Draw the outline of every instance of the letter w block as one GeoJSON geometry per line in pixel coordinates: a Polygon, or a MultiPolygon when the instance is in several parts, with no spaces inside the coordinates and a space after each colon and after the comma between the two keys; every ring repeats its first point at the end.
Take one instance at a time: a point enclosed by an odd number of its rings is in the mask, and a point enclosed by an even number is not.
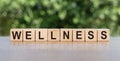
{"type": "Polygon", "coordinates": [[[22,36],[23,38],[22,34],[23,36],[22,29],[11,29],[10,32],[10,40],[13,41],[18,42],[22,42],[22,36]]]}

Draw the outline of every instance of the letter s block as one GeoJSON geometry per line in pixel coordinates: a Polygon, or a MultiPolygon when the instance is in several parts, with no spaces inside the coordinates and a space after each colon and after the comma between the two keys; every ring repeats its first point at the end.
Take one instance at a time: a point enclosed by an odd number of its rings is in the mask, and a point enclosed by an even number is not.
{"type": "Polygon", "coordinates": [[[98,42],[100,42],[109,41],[110,37],[110,33],[109,29],[98,29],[98,42]]]}
{"type": "Polygon", "coordinates": [[[23,34],[22,29],[11,29],[10,32],[10,40],[16,42],[22,42],[23,38],[23,36],[22,38],[23,34]]]}
{"type": "Polygon", "coordinates": [[[85,36],[86,42],[97,42],[97,29],[85,29],[85,36]]]}

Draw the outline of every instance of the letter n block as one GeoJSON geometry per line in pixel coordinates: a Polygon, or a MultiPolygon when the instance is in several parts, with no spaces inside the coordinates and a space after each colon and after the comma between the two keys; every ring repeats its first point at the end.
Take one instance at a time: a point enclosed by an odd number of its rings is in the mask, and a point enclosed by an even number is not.
{"type": "Polygon", "coordinates": [[[35,42],[35,29],[23,29],[23,41],[25,42],[29,41],[30,42],[35,42]]]}
{"type": "Polygon", "coordinates": [[[60,30],[58,29],[48,29],[48,42],[59,42],[60,40],[60,30]]]}
{"type": "Polygon", "coordinates": [[[60,29],[61,33],[61,42],[72,42],[72,38],[73,40],[72,36],[73,38],[72,29],[60,29]]]}
{"type": "Polygon", "coordinates": [[[73,29],[73,41],[78,42],[84,42],[85,40],[85,33],[84,35],[85,31],[84,29],[73,29]]]}
{"type": "Polygon", "coordinates": [[[86,40],[84,41],[89,42],[97,42],[97,29],[85,29],[85,38],[86,40]]]}
{"type": "Polygon", "coordinates": [[[23,38],[23,34],[22,29],[11,29],[10,32],[10,40],[16,42],[22,42],[23,38]]]}
{"type": "Polygon", "coordinates": [[[100,42],[109,41],[110,37],[110,33],[109,29],[98,29],[98,42],[100,42]]]}

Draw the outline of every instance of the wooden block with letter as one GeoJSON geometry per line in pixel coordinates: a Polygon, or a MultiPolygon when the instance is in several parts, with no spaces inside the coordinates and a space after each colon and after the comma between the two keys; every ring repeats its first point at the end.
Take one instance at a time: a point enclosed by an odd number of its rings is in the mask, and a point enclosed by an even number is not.
{"type": "Polygon", "coordinates": [[[97,42],[97,29],[85,29],[85,41],[88,42],[97,42]]]}
{"type": "Polygon", "coordinates": [[[85,40],[85,33],[84,35],[85,31],[84,29],[73,29],[73,43],[74,41],[77,42],[84,42],[85,40]]]}
{"type": "Polygon", "coordinates": [[[35,36],[36,38],[35,33],[35,29],[23,29],[23,41],[25,42],[29,42],[27,41],[31,42],[35,42],[35,36]]]}
{"type": "Polygon", "coordinates": [[[60,29],[48,29],[48,42],[59,42],[60,40],[60,29]]]}
{"type": "Polygon", "coordinates": [[[22,36],[23,32],[22,34],[22,29],[11,29],[10,32],[10,37],[11,41],[20,42],[24,41],[23,40],[23,34],[22,36]]]}
{"type": "Polygon", "coordinates": [[[110,33],[109,29],[98,29],[98,42],[100,42],[109,41],[110,37],[110,33]]]}
{"type": "Polygon", "coordinates": [[[36,29],[36,42],[47,42],[47,29],[36,29]]]}
{"type": "Polygon", "coordinates": [[[72,38],[73,40],[72,36],[73,38],[72,29],[60,29],[61,35],[61,42],[72,42],[72,38]]]}

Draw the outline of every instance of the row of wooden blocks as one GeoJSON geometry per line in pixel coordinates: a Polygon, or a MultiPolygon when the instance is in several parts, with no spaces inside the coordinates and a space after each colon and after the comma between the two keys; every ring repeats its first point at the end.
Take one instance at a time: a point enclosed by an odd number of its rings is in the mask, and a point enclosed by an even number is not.
{"type": "Polygon", "coordinates": [[[10,37],[11,41],[20,42],[100,42],[109,41],[110,37],[110,33],[109,29],[72,29],[63,28],[59,29],[11,29],[10,32],[10,37]]]}

